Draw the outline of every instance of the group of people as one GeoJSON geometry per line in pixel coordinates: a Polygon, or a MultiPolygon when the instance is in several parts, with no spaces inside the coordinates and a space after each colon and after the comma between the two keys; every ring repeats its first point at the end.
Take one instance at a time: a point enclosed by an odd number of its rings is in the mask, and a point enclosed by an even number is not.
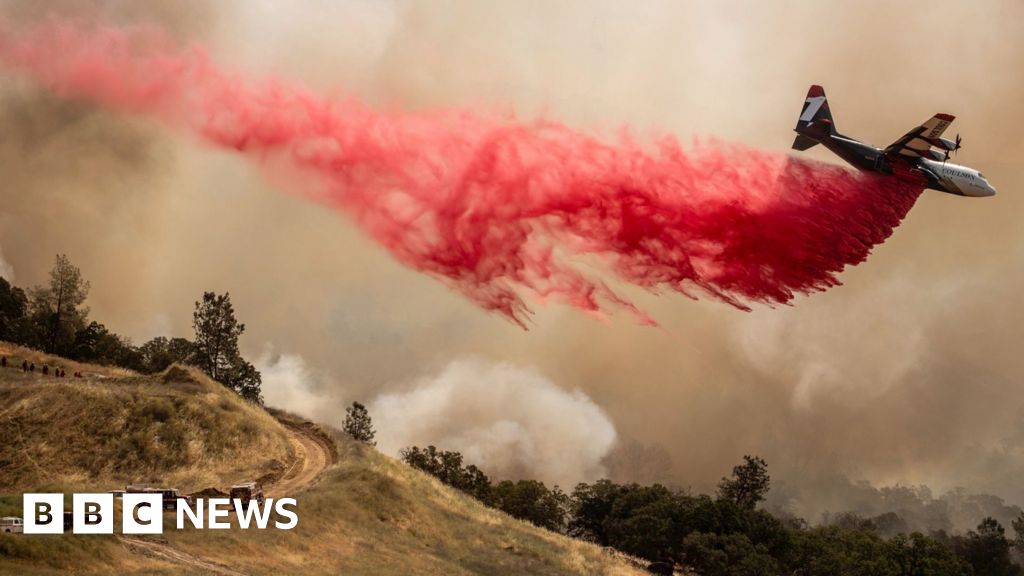
{"type": "MultiPolygon", "coordinates": [[[[36,370],[35,362],[31,363],[24,359],[21,366],[23,372],[30,372],[34,373],[36,370]]],[[[66,370],[54,366],[52,373],[55,377],[62,378],[66,377],[66,370]]],[[[0,368],[8,368],[8,362],[6,356],[0,357],[0,368]]],[[[51,371],[48,366],[43,365],[41,371],[42,375],[49,375],[51,371]]],[[[82,372],[74,372],[73,377],[78,378],[82,378],[82,372]]]]}

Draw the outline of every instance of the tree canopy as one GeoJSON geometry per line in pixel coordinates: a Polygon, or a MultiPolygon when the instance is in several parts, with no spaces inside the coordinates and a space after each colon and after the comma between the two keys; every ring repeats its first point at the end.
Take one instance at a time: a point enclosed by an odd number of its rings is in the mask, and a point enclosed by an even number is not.
{"type": "Polygon", "coordinates": [[[356,440],[374,447],[377,443],[374,441],[375,433],[370,416],[365,406],[358,402],[354,402],[346,410],[346,416],[343,423],[343,431],[356,440]]]}
{"type": "Polygon", "coordinates": [[[45,352],[67,355],[74,341],[75,334],[85,326],[89,310],[84,305],[90,289],[90,284],[82,276],[80,269],[72,264],[65,254],[58,254],[49,275],[49,285],[35,287],[32,291],[30,312],[38,329],[36,336],[45,352]]]}
{"type": "Polygon", "coordinates": [[[242,358],[238,346],[238,340],[245,330],[245,325],[237,321],[229,293],[219,295],[212,292],[205,292],[202,299],[196,302],[193,317],[193,325],[195,336],[190,361],[215,380],[231,388],[245,398],[257,403],[262,403],[261,387],[262,379],[260,374],[253,365],[242,358]]]}
{"type": "Polygon", "coordinates": [[[743,455],[744,463],[733,468],[731,478],[722,478],[719,487],[719,496],[732,501],[748,509],[754,509],[759,502],[763,501],[770,488],[770,477],[767,471],[767,463],[757,456],[743,455]]]}

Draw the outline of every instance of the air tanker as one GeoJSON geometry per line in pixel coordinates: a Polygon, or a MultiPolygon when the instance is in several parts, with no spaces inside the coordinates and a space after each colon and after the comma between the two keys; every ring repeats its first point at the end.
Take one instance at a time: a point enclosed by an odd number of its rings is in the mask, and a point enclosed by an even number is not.
{"type": "Polygon", "coordinates": [[[791,148],[802,151],[820,144],[859,170],[874,172],[898,178],[926,188],[956,195],[972,197],[986,197],[996,195],[996,190],[978,170],[948,162],[950,155],[961,148],[961,139],[959,135],[952,141],[941,136],[954,120],[954,116],[942,113],[937,114],[884,149],[878,148],[841,134],[836,129],[824,90],[821,86],[813,85],[809,90],[795,129],[797,136],[791,148]]]}

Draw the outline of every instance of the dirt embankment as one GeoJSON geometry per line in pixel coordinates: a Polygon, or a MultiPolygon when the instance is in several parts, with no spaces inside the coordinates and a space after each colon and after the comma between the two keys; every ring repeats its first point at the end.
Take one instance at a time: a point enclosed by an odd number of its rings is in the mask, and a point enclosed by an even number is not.
{"type": "Polygon", "coordinates": [[[298,423],[282,420],[282,424],[286,427],[289,442],[294,452],[294,459],[279,478],[268,481],[267,495],[273,497],[286,497],[314,485],[329,465],[337,461],[337,451],[333,439],[313,424],[308,422],[298,423]]]}

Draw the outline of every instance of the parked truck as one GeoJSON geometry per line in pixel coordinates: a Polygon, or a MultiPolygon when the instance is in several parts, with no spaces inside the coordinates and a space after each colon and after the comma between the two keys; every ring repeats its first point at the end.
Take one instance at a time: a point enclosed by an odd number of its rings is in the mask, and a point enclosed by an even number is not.
{"type": "Polygon", "coordinates": [[[247,505],[252,500],[256,500],[261,507],[265,500],[262,483],[254,481],[250,481],[234,485],[230,488],[229,498],[233,500],[238,499],[242,501],[243,505],[247,505]]]}
{"type": "Polygon", "coordinates": [[[195,502],[191,496],[182,494],[177,488],[159,488],[135,485],[128,485],[125,489],[125,493],[146,493],[151,494],[156,493],[162,495],[162,508],[165,510],[177,510],[177,501],[182,500],[191,506],[195,502]]]}
{"type": "Polygon", "coordinates": [[[0,532],[7,533],[23,533],[23,523],[21,518],[17,517],[4,517],[0,519],[0,532]]]}

